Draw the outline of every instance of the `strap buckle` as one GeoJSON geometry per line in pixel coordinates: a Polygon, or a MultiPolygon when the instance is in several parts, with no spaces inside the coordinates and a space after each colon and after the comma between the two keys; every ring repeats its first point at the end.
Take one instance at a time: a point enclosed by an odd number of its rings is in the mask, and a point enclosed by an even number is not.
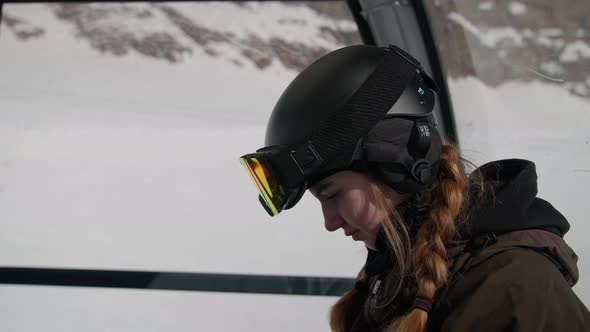
{"type": "Polygon", "coordinates": [[[304,177],[309,176],[315,170],[323,164],[323,160],[311,142],[307,142],[295,150],[292,150],[290,153],[291,158],[304,177]]]}

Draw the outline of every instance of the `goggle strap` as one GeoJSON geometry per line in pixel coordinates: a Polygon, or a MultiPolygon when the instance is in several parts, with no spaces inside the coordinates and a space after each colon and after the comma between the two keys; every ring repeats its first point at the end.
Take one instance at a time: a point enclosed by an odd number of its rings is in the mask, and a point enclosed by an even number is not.
{"type": "MultiPolygon", "coordinates": [[[[299,149],[307,149],[310,145],[320,159],[329,160],[332,165],[340,165],[349,162],[359,139],[366,135],[387,113],[400,97],[406,88],[408,83],[417,75],[421,74],[423,70],[418,61],[392,44],[375,70],[343,107],[343,110],[330,117],[311,133],[307,142],[295,151],[300,154],[299,149]],[[348,148],[348,151],[343,151],[343,147],[348,148]]],[[[320,162],[309,162],[307,168],[303,168],[304,174],[308,174],[321,167],[325,169],[331,167],[320,162]]]]}
{"type": "Polygon", "coordinates": [[[282,172],[275,174],[275,175],[280,177],[280,181],[286,188],[290,188],[299,187],[305,180],[304,169],[301,168],[301,165],[309,165],[305,163],[306,159],[301,159],[300,155],[298,160],[293,156],[296,151],[290,151],[286,149],[273,156],[272,161],[274,163],[276,163],[276,169],[280,169],[282,172]]]}

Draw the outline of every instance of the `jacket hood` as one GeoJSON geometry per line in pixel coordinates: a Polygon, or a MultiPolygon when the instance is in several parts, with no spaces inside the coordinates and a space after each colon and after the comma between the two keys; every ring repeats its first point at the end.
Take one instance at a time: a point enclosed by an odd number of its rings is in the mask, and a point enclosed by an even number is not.
{"type": "Polygon", "coordinates": [[[484,180],[491,185],[492,189],[480,199],[475,201],[470,211],[467,223],[461,226],[459,233],[461,239],[473,239],[493,232],[497,237],[496,243],[489,248],[488,255],[481,255],[477,260],[484,260],[496,253],[516,247],[523,248],[529,248],[540,252],[552,260],[570,285],[575,284],[578,279],[577,256],[563,239],[564,234],[569,230],[570,226],[565,217],[547,201],[537,197],[537,177],[535,164],[531,161],[519,159],[507,159],[493,162],[483,165],[472,174],[481,174],[484,180]]]}
{"type": "MultiPolygon", "coordinates": [[[[519,159],[508,159],[487,163],[476,170],[473,174],[481,174],[485,182],[491,185],[492,189],[481,198],[476,200],[469,213],[469,222],[460,228],[461,238],[467,238],[493,232],[499,235],[507,232],[530,229],[539,229],[549,231],[561,237],[569,230],[570,226],[565,217],[547,201],[537,197],[538,190],[537,185],[537,176],[535,164],[531,161],[519,159]]],[[[472,192],[472,197],[476,195],[472,192]]]]}

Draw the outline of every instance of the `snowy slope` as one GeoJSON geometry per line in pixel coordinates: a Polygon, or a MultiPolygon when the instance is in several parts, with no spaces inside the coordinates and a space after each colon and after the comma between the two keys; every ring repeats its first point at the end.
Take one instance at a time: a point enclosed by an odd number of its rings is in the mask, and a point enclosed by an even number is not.
{"type": "Polygon", "coordinates": [[[587,69],[590,62],[590,33],[584,19],[590,14],[590,5],[586,2],[567,0],[540,5],[536,0],[518,1],[504,1],[486,1],[463,2],[449,1],[438,1],[426,4],[432,20],[433,28],[438,37],[439,53],[446,57],[444,61],[447,74],[454,78],[462,78],[475,75],[479,77],[487,84],[493,86],[513,80],[524,81],[542,81],[558,85],[576,95],[590,99],[590,74],[587,69]]]}
{"type": "MultiPolygon", "coordinates": [[[[72,27],[57,20],[49,10],[32,6],[15,6],[4,11],[27,17],[46,30],[47,37],[24,43],[9,33],[2,33],[0,62],[4,76],[11,79],[0,81],[0,114],[2,162],[0,224],[9,231],[0,234],[0,261],[2,265],[175,270],[185,271],[354,276],[362,261],[363,249],[357,244],[348,243],[338,234],[324,234],[321,215],[315,202],[307,197],[299,209],[271,221],[259,206],[254,189],[237,161],[238,156],[261,147],[267,118],[275,100],[295,73],[278,62],[265,70],[252,66],[235,66],[224,58],[195,53],[184,61],[173,65],[132,52],[120,58],[95,52],[84,39],[72,39],[72,27]],[[324,264],[343,253],[357,258],[358,267],[346,259],[336,259],[333,264],[324,264]],[[209,248],[216,248],[213,256],[209,248]]],[[[240,21],[238,12],[228,12],[224,20],[240,21]]],[[[251,9],[245,8],[244,25],[252,19],[251,9]]],[[[184,14],[192,12],[183,4],[179,6],[184,14]]],[[[269,4],[270,12],[277,11],[276,5],[269,4]]],[[[217,24],[226,27],[220,17],[217,24]]]]}
{"type": "MultiPolygon", "coordinates": [[[[344,24],[338,20],[331,21],[313,11],[269,4],[255,8],[218,4],[211,8],[193,7],[182,4],[166,4],[169,13],[179,12],[192,20],[175,24],[162,10],[135,3],[126,10],[110,10],[102,17],[80,7],[49,7],[42,5],[4,5],[4,13],[12,17],[11,26],[3,22],[0,40],[0,266],[145,270],[353,277],[361,267],[365,253],[363,246],[337,234],[325,233],[318,204],[306,196],[298,209],[272,221],[258,204],[256,191],[238,161],[239,156],[262,146],[267,118],[281,92],[302,64],[286,57],[293,49],[274,54],[281,32],[261,34],[265,26],[297,25],[299,58],[309,59],[314,51],[344,46],[314,22],[326,22],[335,29],[344,24]],[[199,43],[181,29],[194,32],[196,28],[207,37],[199,43]],[[242,40],[257,33],[261,42],[253,46],[242,40]],[[231,30],[232,24],[251,32],[242,36],[231,30]],[[148,9],[148,23],[136,17],[148,9]],[[303,24],[289,13],[307,18],[303,24]],[[272,15],[285,23],[268,20],[272,15]],[[214,41],[220,34],[228,39],[214,41]]],[[[335,298],[266,295],[17,286],[2,285],[0,291],[1,331],[45,330],[50,331],[277,331],[323,330],[327,325],[327,313],[335,298]]]]}

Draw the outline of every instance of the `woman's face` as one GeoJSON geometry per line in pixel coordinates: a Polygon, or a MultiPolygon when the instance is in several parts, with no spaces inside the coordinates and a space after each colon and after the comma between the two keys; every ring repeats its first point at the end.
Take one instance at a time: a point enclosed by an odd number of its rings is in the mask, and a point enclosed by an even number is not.
{"type": "Polygon", "coordinates": [[[402,201],[403,196],[388,186],[377,183],[375,179],[366,174],[350,171],[342,171],[325,178],[310,188],[310,192],[320,201],[324,218],[325,228],[331,232],[342,228],[346,236],[350,236],[356,241],[363,241],[368,248],[375,250],[375,241],[381,224],[388,214],[387,210],[377,203],[371,189],[371,184],[378,184],[387,203],[391,206],[395,206],[402,201]]]}

